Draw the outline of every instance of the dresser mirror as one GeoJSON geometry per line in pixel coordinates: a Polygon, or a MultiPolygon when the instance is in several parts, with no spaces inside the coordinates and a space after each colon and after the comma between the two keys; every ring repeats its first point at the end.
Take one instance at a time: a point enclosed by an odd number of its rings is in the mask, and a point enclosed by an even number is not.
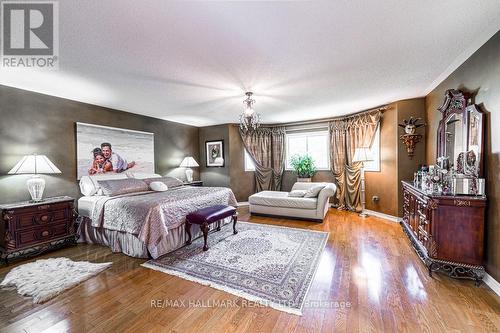
{"type": "Polygon", "coordinates": [[[459,90],[450,89],[446,91],[443,105],[438,109],[442,114],[442,119],[439,123],[437,137],[437,156],[449,159],[450,165],[455,170],[457,174],[472,177],[482,177],[483,173],[483,137],[484,133],[483,128],[483,113],[473,104],[471,104],[469,95],[459,90]]]}
{"type": "Polygon", "coordinates": [[[467,146],[468,158],[466,158],[466,167],[464,171],[466,175],[475,175],[481,177],[483,169],[482,160],[483,162],[483,114],[477,109],[475,105],[470,105],[466,108],[467,122],[467,146]]]}
{"type": "Polygon", "coordinates": [[[459,113],[451,113],[447,118],[444,125],[445,141],[444,151],[442,156],[448,157],[454,166],[458,158],[460,153],[464,151],[465,136],[464,135],[464,123],[463,114],[459,113]]]}

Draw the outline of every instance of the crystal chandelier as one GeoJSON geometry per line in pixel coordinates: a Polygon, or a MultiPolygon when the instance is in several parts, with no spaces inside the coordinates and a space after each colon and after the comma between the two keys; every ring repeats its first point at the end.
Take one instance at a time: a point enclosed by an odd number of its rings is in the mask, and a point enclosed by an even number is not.
{"type": "Polygon", "coordinates": [[[252,98],[253,92],[247,92],[244,94],[248,97],[243,101],[244,106],[244,110],[240,117],[240,128],[242,131],[255,130],[260,126],[260,115],[252,108],[256,101],[252,98]]]}

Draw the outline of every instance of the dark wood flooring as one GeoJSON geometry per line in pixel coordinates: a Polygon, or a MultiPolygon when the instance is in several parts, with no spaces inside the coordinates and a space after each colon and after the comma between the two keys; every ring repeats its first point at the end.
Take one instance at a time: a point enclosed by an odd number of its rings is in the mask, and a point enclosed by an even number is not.
{"type": "MultiPolygon", "coordinates": [[[[330,232],[330,237],[308,296],[309,300],[331,301],[330,306],[304,308],[304,316],[296,316],[265,307],[242,307],[242,300],[236,296],[140,266],[145,261],[113,253],[107,248],[94,245],[80,245],[56,251],[36,258],[60,257],[97,262],[113,262],[113,267],[44,304],[34,306],[30,299],[17,295],[15,291],[0,290],[0,330],[7,332],[148,332],[335,332],[498,332],[500,328],[500,299],[487,286],[475,287],[473,282],[453,280],[442,275],[428,276],[427,271],[414,252],[398,224],[373,217],[362,219],[355,214],[331,209],[323,223],[249,216],[247,212],[241,211],[240,220],[330,232]],[[151,300],[175,300],[195,303],[199,306],[156,308],[151,307],[151,300]],[[236,301],[237,307],[199,307],[215,301],[236,301]]],[[[0,280],[11,269],[25,260],[0,269],[0,280]]]]}

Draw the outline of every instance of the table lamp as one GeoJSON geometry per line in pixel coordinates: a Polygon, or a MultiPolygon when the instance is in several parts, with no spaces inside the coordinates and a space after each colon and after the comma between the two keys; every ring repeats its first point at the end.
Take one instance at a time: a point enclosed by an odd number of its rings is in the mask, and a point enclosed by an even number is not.
{"type": "Polygon", "coordinates": [[[44,155],[38,155],[34,154],[24,156],[7,174],[32,174],[31,178],[27,180],[27,186],[33,202],[38,202],[42,201],[43,194],[45,187],[45,180],[38,175],[43,174],[61,174],[61,171],[44,155]]]}
{"type": "Polygon", "coordinates": [[[199,165],[195,160],[193,157],[189,156],[184,158],[180,165],[180,167],[182,167],[186,168],[185,172],[186,174],[186,178],[188,182],[192,182],[193,180],[193,170],[190,168],[195,167],[199,167],[199,165]]]}
{"type": "Polygon", "coordinates": [[[353,156],[353,162],[361,162],[361,196],[362,210],[360,214],[358,215],[361,217],[365,217],[369,216],[365,213],[365,186],[364,167],[364,163],[362,162],[373,161],[373,158],[371,153],[370,148],[366,147],[355,148],[354,158],[353,156]]]}

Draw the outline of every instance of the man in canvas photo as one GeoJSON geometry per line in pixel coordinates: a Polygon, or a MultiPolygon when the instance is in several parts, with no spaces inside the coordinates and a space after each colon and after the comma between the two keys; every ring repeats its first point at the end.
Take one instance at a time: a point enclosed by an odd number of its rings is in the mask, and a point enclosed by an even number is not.
{"type": "Polygon", "coordinates": [[[118,154],[112,151],[112,147],[111,144],[106,142],[101,144],[101,149],[103,153],[106,160],[111,161],[113,171],[117,173],[120,173],[129,169],[135,166],[135,161],[133,161],[129,163],[123,158],[118,154]]]}

